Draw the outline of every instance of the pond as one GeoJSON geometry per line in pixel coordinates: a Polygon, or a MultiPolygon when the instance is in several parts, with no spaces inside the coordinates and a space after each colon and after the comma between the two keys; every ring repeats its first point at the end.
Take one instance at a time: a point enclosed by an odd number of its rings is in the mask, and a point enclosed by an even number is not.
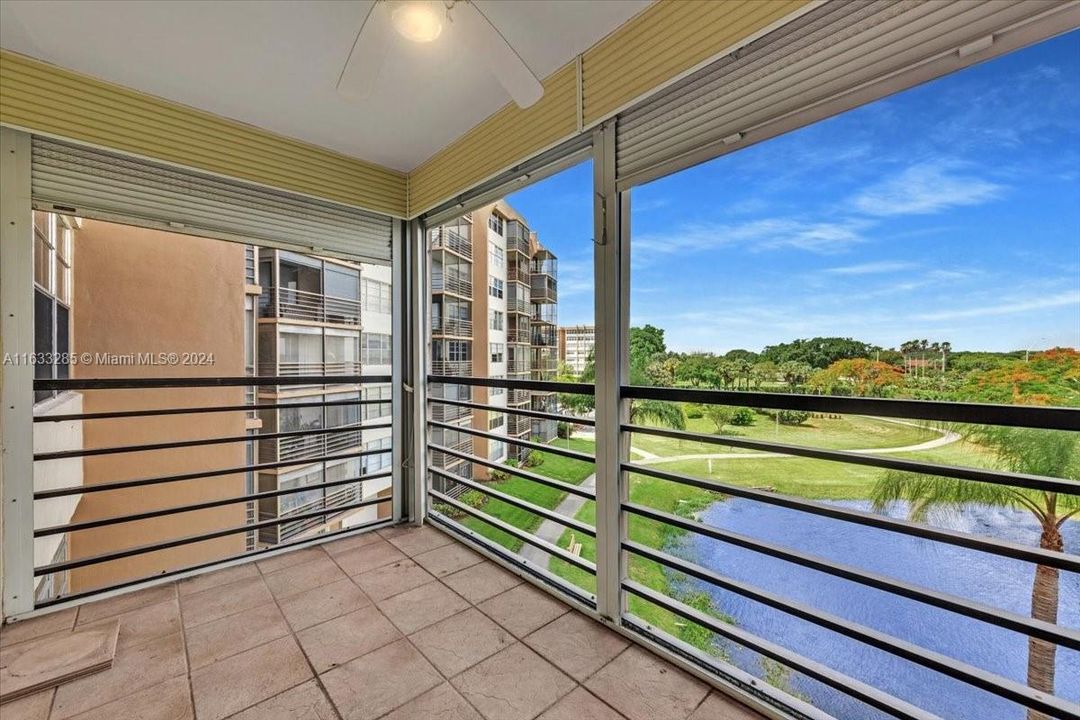
{"type": "MultiPolygon", "coordinates": [[[[740,499],[731,499],[710,505],[700,516],[704,523],[1028,616],[1034,566],[1033,564],[740,499]]],[[[671,552],[726,575],[1021,682],[1026,682],[1027,636],[703,537],[687,535],[671,552]]],[[[739,626],[950,720],[1021,720],[1026,714],[1020,706],[968,685],[692,578],[684,587],[709,592],[717,608],[730,615],[739,626]]],[[[978,506],[956,513],[932,512],[929,522],[934,526],[1038,546],[1038,527],[1033,518],[1024,511],[978,506]]],[[[787,689],[843,720],[885,717],[867,706],[804,676],[794,674],[787,681],[787,689]]],[[[1057,648],[1056,694],[1080,703],[1080,652],[1057,648]]],[[[1061,572],[1059,625],[1080,627],[1080,574],[1061,572]]],[[[762,669],[757,655],[736,646],[722,645],[731,662],[761,677],[762,669]]],[[[1080,522],[1069,521],[1063,529],[1067,551],[1080,551],[1080,522]]],[[[868,501],[842,501],[833,505],[868,510],[868,501]]],[[[903,519],[908,509],[900,504],[888,514],[903,519]]]]}

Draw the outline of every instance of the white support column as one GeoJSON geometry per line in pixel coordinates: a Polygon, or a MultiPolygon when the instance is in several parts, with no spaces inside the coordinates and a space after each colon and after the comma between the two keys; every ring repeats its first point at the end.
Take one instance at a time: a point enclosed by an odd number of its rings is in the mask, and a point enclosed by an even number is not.
{"type": "Polygon", "coordinates": [[[595,349],[596,391],[596,454],[597,610],[602,617],[616,624],[620,622],[624,607],[621,584],[625,571],[621,544],[625,530],[621,507],[627,491],[620,465],[627,453],[620,429],[626,415],[619,389],[626,382],[628,374],[626,355],[628,288],[627,276],[628,258],[623,240],[623,202],[615,184],[615,129],[613,120],[594,131],[595,349]]]}
{"type": "Polygon", "coordinates": [[[410,517],[413,523],[420,524],[425,520],[426,510],[428,454],[427,450],[428,424],[428,406],[427,399],[429,296],[427,273],[427,247],[424,228],[417,219],[408,223],[407,240],[410,245],[410,274],[412,306],[410,331],[412,371],[410,381],[412,389],[411,424],[412,455],[410,470],[410,517]]]}
{"type": "Polygon", "coordinates": [[[392,407],[392,503],[392,516],[395,521],[401,521],[404,512],[403,499],[405,492],[404,482],[407,475],[401,462],[407,455],[404,443],[405,434],[402,419],[408,415],[402,412],[403,402],[412,401],[404,391],[404,383],[408,381],[403,372],[404,365],[407,360],[405,353],[406,344],[403,331],[405,325],[403,321],[408,309],[403,284],[405,280],[404,265],[406,261],[402,222],[395,219],[391,224],[391,264],[392,268],[391,321],[392,365],[391,369],[392,407]]]}
{"type": "Polygon", "coordinates": [[[30,612],[34,607],[33,407],[33,367],[27,359],[34,349],[33,306],[33,219],[31,203],[30,156],[30,135],[7,128],[0,128],[0,279],[0,352],[4,359],[0,387],[0,482],[2,486],[2,576],[3,618],[30,612]]]}

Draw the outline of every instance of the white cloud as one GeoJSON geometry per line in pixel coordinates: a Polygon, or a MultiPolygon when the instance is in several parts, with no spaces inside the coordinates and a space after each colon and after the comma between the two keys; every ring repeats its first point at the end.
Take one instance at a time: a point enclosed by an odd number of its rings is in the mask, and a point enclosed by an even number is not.
{"type": "Polygon", "coordinates": [[[936,161],[912,165],[897,175],[867,188],[857,195],[852,202],[853,206],[861,212],[874,216],[887,216],[925,214],[932,214],[954,207],[980,204],[998,197],[1003,189],[1000,185],[969,175],[956,173],[957,163],[949,161],[936,161]]]}
{"type": "Polygon", "coordinates": [[[1037,297],[1025,300],[1017,299],[1009,302],[961,309],[953,309],[916,315],[913,319],[927,321],[945,321],[959,319],[1016,314],[1031,311],[1072,305],[1080,308],[1080,291],[1067,291],[1044,297],[1037,297]]]}
{"type": "Polygon", "coordinates": [[[837,275],[848,275],[859,276],[863,275],[893,273],[914,269],[918,266],[913,263],[900,261],[875,261],[860,264],[836,267],[825,269],[824,272],[837,275]]]}
{"type": "Polygon", "coordinates": [[[635,237],[632,242],[634,251],[662,253],[675,253],[710,250],[724,247],[741,246],[753,251],[795,249],[824,254],[841,251],[864,240],[861,231],[866,225],[864,221],[853,220],[838,222],[809,222],[787,218],[767,218],[743,223],[730,224],[712,223],[683,225],[674,231],[635,237]]]}

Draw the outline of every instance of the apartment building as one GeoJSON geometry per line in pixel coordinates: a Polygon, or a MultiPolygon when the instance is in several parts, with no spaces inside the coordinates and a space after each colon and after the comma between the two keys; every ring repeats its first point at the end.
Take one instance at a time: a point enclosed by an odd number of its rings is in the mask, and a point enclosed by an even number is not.
{"type": "MultiPolygon", "coordinates": [[[[543,247],[523,216],[502,199],[429,231],[431,274],[431,342],[432,372],[439,375],[546,380],[555,379],[555,336],[557,296],[557,268],[555,255],[543,247]]],[[[512,438],[549,440],[555,436],[555,423],[518,415],[439,404],[432,409],[436,420],[512,438]]],[[[433,397],[471,401],[492,406],[525,409],[547,409],[554,406],[555,394],[514,389],[469,387],[455,384],[434,384],[430,390],[433,397]]],[[[503,441],[437,427],[434,431],[434,444],[499,462],[523,457],[524,451],[503,441]]],[[[436,452],[433,459],[436,465],[465,476],[485,472],[448,453],[436,452]]]]}
{"type": "MultiPolygon", "coordinates": [[[[390,375],[391,362],[391,268],[353,263],[44,212],[35,212],[35,351],[75,356],[70,361],[35,364],[37,378],[126,378],[281,375],[390,375]],[[207,364],[150,364],[132,354],[205,353],[207,364]]],[[[252,435],[252,442],[42,460],[35,466],[35,490],[97,485],[129,478],[171,475],[296,460],[296,465],[189,480],[185,482],[58,497],[35,502],[35,521],[41,528],[121,515],[130,507],[159,508],[361,477],[389,469],[391,453],[328,460],[324,457],[391,448],[391,429],[383,427],[391,418],[391,385],[344,384],[125,390],[37,391],[34,416],[110,413],[185,407],[297,404],[296,408],[202,414],[196,424],[185,414],[34,423],[34,451],[48,453],[176,440],[252,435]],[[316,429],[338,430],[331,433],[259,440],[257,435],[316,429]],[[362,405],[344,403],[359,399],[386,401],[362,405]]],[[[391,482],[387,478],[178,514],[42,537],[35,540],[35,565],[45,565],[158,541],[387,496],[391,482]]],[[[367,522],[390,513],[388,504],[371,506],[232,535],[38,578],[36,590],[39,600],[177,567],[193,565],[315,533],[367,522]]]]}
{"type": "Polygon", "coordinates": [[[574,375],[580,376],[592,355],[595,343],[595,329],[593,325],[573,325],[558,327],[558,361],[567,365],[574,375]]]}
{"type": "MultiPolygon", "coordinates": [[[[258,252],[258,375],[267,376],[389,375],[391,371],[391,268],[266,249],[258,252]]],[[[295,459],[297,464],[258,471],[257,492],[302,488],[357,478],[357,482],[260,499],[257,517],[261,520],[299,515],[370,499],[388,491],[390,479],[360,483],[360,477],[389,469],[392,459],[390,453],[356,456],[359,452],[391,449],[391,430],[386,427],[363,431],[364,425],[385,424],[391,416],[391,385],[370,385],[346,382],[321,385],[275,385],[259,387],[257,403],[270,406],[291,405],[258,411],[262,434],[319,430],[328,432],[259,441],[259,464],[276,464],[295,459]],[[346,404],[351,400],[386,400],[385,404],[346,404]]],[[[342,515],[317,516],[259,529],[259,545],[271,545],[323,531],[368,521],[389,510],[388,506],[371,506],[342,515]]]]}

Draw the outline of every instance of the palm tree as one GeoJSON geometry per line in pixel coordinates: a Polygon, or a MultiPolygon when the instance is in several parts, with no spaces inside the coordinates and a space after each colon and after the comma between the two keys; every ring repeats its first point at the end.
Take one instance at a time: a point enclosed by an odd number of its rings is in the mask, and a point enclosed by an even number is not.
{"type": "Polygon", "coordinates": [[[650,423],[656,425],[666,426],[679,430],[684,430],[686,423],[685,414],[680,406],[671,401],[647,400],[631,400],[629,415],[629,424],[650,423]]]}
{"type": "MultiPolygon", "coordinates": [[[[1064,546],[1061,528],[1066,521],[1080,512],[1080,496],[904,472],[890,471],[874,487],[872,497],[874,510],[880,512],[896,501],[905,500],[911,504],[909,514],[912,520],[923,521],[932,508],[958,509],[975,504],[1021,508],[1031,513],[1040,526],[1040,548],[1063,553],[1064,546]]],[[[951,429],[991,450],[1002,468],[1014,472],[1080,480],[1080,433],[1023,428],[977,426],[951,429]]],[[[1059,569],[1037,564],[1035,571],[1031,596],[1031,617],[1053,624],[1057,624],[1059,599],[1059,569]]],[[[1050,694],[1054,693],[1057,644],[1029,637],[1028,647],[1027,683],[1033,689],[1050,694]]],[[[1044,714],[1028,709],[1028,720],[1049,720],[1044,714]]]]}

